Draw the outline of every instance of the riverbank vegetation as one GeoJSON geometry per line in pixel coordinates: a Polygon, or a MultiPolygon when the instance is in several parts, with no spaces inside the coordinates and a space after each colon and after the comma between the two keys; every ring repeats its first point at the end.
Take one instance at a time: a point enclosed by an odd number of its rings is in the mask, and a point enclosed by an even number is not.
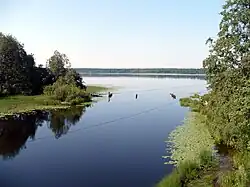
{"type": "MultiPolygon", "coordinates": [[[[219,156],[219,164],[212,167],[214,171],[212,173],[205,167],[198,171],[203,175],[195,173],[196,177],[183,181],[183,179],[187,179],[186,175],[197,171],[192,164],[183,166],[181,161],[175,158],[178,163],[175,170],[158,185],[162,187],[175,185],[169,185],[171,181],[177,181],[175,186],[206,186],[229,187],[245,187],[250,185],[250,127],[249,129],[250,122],[250,37],[249,33],[250,29],[250,2],[247,0],[241,0],[235,1],[227,0],[221,13],[222,17],[220,24],[220,29],[216,39],[208,38],[207,43],[210,48],[210,53],[203,63],[204,69],[206,73],[209,93],[202,96],[196,95],[192,97],[183,99],[179,102],[184,106],[190,107],[191,111],[198,113],[200,117],[203,116],[204,131],[208,131],[212,138],[217,149],[221,147],[226,147],[227,152],[219,156]],[[185,174],[182,173],[183,167],[185,168],[185,174]]],[[[190,157],[192,148],[184,149],[181,153],[182,148],[173,149],[173,158],[177,154],[185,155],[184,160],[193,163],[190,157]]],[[[193,141],[189,136],[189,131],[195,131],[190,126],[186,126],[189,130],[180,137],[183,141],[193,141]]],[[[197,136],[197,142],[199,142],[201,147],[197,151],[197,156],[203,153],[202,146],[203,148],[202,136],[197,136]]],[[[178,139],[174,138],[174,144],[178,146],[178,139]]],[[[212,155],[213,160],[218,158],[212,155]]],[[[207,141],[210,138],[206,137],[207,141]]]]}
{"type": "MultiPolygon", "coordinates": [[[[18,95],[8,96],[0,98],[0,117],[6,116],[7,115],[11,115],[19,113],[24,113],[31,112],[35,110],[45,110],[56,109],[67,108],[71,107],[72,103],[73,105],[74,99],[71,100],[71,106],[70,103],[62,102],[50,96],[43,94],[40,95],[29,95],[31,96],[25,95],[18,95]]],[[[107,90],[107,88],[105,87],[97,86],[93,86],[89,85],[87,89],[88,99],[91,100],[91,97],[89,97],[89,94],[102,92],[107,90]]],[[[84,103],[81,103],[81,105],[89,104],[88,100],[84,100],[84,103]]]]}
{"type": "Polygon", "coordinates": [[[87,87],[86,92],[90,94],[95,93],[105,92],[109,90],[113,90],[118,88],[116,87],[117,88],[113,87],[105,87],[98,85],[91,85],[87,87]]]}
{"type": "Polygon", "coordinates": [[[208,180],[213,177],[215,172],[218,165],[218,160],[215,156],[215,149],[213,151],[214,141],[207,128],[205,122],[205,117],[199,113],[193,112],[185,119],[184,124],[176,128],[170,135],[169,141],[167,141],[167,149],[171,151],[171,156],[166,156],[167,161],[166,164],[174,164],[175,168],[173,172],[161,181],[156,187],[166,187],[168,186],[179,187],[185,184],[189,184],[189,186],[194,186],[189,183],[193,183],[200,178],[204,177],[207,179],[202,182],[204,187],[209,185],[214,181],[208,180]],[[205,172],[210,174],[204,175],[205,172]]]}
{"type": "Polygon", "coordinates": [[[165,142],[167,143],[169,147],[168,147],[171,151],[171,161],[176,161],[172,164],[178,165],[181,162],[191,161],[194,162],[198,161],[199,155],[201,150],[205,152],[213,152],[214,141],[207,129],[206,127],[205,120],[204,116],[200,115],[199,113],[193,112],[189,114],[189,115],[184,121],[184,125],[179,126],[170,134],[169,141],[165,142]]]}
{"type": "Polygon", "coordinates": [[[48,59],[45,68],[41,65],[36,66],[33,54],[27,54],[23,45],[13,36],[0,33],[0,109],[0,116],[2,116],[22,112],[28,112],[34,110],[39,110],[55,108],[64,108],[68,106],[82,104],[91,101],[91,91],[97,92],[106,89],[101,87],[92,87],[88,88],[83,83],[83,81],[79,73],[72,69],[68,57],[64,54],[57,51],[48,59]]]}

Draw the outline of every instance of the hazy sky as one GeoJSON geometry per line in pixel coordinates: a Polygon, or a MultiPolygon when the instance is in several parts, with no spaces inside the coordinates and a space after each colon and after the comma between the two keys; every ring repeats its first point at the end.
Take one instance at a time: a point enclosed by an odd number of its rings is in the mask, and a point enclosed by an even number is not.
{"type": "Polygon", "coordinates": [[[208,54],[208,49],[205,45],[206,39],[210,36],[216,36],[218,29],[218,25],[220,18],[219,13],[224,2],[223,0],[70,0],[0,0],[0,32],[13,34],[20,42],[24,43],[26,51],[34,54],[37,64],[45,64],[46,60],[52,55],[55,49],[67,55],[71,61],[73,67],[99,67],[106,68],[110,67],[117,68],[139,67],[143,68],[158,67],[201,67],[202,61],[208,54]]]}

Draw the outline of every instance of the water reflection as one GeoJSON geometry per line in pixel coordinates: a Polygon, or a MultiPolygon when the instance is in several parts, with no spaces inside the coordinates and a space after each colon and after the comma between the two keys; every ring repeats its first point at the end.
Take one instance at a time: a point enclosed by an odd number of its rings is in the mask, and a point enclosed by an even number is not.
{"type": "Polygon", "coordinates": [[[7,121],[5,120],[0,120],[0,154],[3,158],[4,159],[11,159],[18,155],[20,151],[21,150],[26,148],[25,144],[28,139],[34,139],[35,137],[36,132],[37,128],[43,124],[43,121],[47,119],[47,113],[40,112],[42,113],[38,113],[36,116],[28,115],[30,116],[26,116],[21,120],[17,120],[11,119],[7,121]]]}
{"type": "Polygon", "coordinates": [[[49,112],[39,112],[35,115],[31,115],[25,116],[20,120],[11,119],[7,120],[0,120],[0,155],[4,160],[8,159],[12,159],[19,154],[21,150],[26,149],[26,143],[28,139],[35,140],[36,130],[37,132],[38,127],[47,124],[48,128],[52,131],[57,139],[66,134],[69,130],[72,125],[76,125],[86,110],[85,107],[76,107],[69,110],[64,110],[49,112]]]}
{"type": "Polygon", "coordinates": [[[55,135],[55,138],[59,138],[63,135],[67,134],[67,133],[72,125],[75,125],[80,119],[86,110],[84,107],[77,107],[73,108],[69,109],[71,110],[58,111],[54,111],[50,113],[47,125],[55,135]]]}

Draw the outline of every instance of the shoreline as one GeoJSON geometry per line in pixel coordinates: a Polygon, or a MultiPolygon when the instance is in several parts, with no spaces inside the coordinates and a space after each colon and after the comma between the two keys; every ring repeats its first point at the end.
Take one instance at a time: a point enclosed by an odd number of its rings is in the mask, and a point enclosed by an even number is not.
{"type": "MultiPolygon", "coordinates": [[[[53,100],[53,98],[47,96],[41,95],[30,96],[16,95],[17,96],[12,96],[1,98],[0,99],[0,120],[16,119],[20,119],[27,115],[34,115],[38,113],[39,112],[43,112],[55,110],[66,110],[71,108],[72,107],[86,106],[90,105],[95,102],[98,102],[94,98],[96,97],[92,97],[92,101],[87,101],[77,105],[73,105],[73,106],[67,103],[61,103],[63,102],[53,100]]],[[[92,94],[96,94],[100,93],[105,92],[112,89],[101,85],[95,86],[97,85],[89,85],[87,91],[87,93],[92,94]]],[[[100,97],[104,97],[101,94],[100,97]]]]}
{"type": "Polygon", "coordinates": [[[79,105],[75,105],[71,106],[72,105],[63,105],[47,106],[43,106],[28,110],[16,112],[14,113],[9,113],[1,114],[0,112],[0,120],[20,119],[24,118],[26,116],[35,115],[39,113],[44,113],[52,111],[65,110],[67,110],[73,107],[80,107],[84,106],[84,107],[89,105],[93,103],[94,101],[90,102],[83,103],[79,105]]]}
{"type": "Polygon", "coordinates": [[[166,160],[165,164],[169,164],[175,166],[171,173],[162,178],[156,185],[156,187],[179,187],[183,185],[190,187],[198,187],[218,186],[225,187],[230,186],[236,178],[240,184],[246,182],[246,177],[241,179],[242,175],[245,176],[245,170],[241,168],[246,165],[247,165],[242,158],[246,157],[250,154],[248,150],[241,152],[235,149],[219,143],[215,141],[212,135],[209,131],[206,125],[204,116],[198,112],[190,111],[181,125],[171,132],[166,143],[166,148],[171,151],[171,156],[162,156],[166,160]]]}
{"type": "Polygon", "coordinates": [[[171,173],[162,178],[156,186],[157,187],[179,187],[183,185],[191,187],[196,187],[198,183],[200,187],[211,186],[218,170],[219,163],[218,162],[218,156],[213,156],[218,152],[213,149],[215,143],[206,126],[204,122],[204,116],[196,112],[189,112],[185,119],[183,123],[170,133],[169,139],[170,140],[166,141],[167,145],[167,149],[171,151],[171,156],[165,156],[166,161],[165,164],[170,164],[175,166],[171,173]]]}

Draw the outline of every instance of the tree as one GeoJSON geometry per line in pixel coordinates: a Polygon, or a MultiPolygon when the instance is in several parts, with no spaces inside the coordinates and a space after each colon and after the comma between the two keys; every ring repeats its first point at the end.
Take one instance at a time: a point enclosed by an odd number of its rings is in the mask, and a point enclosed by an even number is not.
{"type": "Polygon", "coordinates": [[[61,53],[56,50],[56,52],[55,50],[53,56],[50,57],[47,62],[47,66],[55,76],[56,78],[56,79],[60,76],[65,76],[66,72],[66,67],[69,68],[70,68],[70,62],[67,56],[66,55],[61,53]]]}
{"type": "Polygon", "coordinates": [[[215,138],[219,142],[224,143],[237,149],[243,149],[250,145],[250,130],[248,127],[250,123],[250,80],[250,17],[250,0],[227,0],[221,13],[222,17],[220,24],[220,30],[217,39],[211,42],[209,56],[204,60],[203,65],[206,72],[209,85],[211,91],[208,97],[208,105],[202,109],[204,114],[206,114],[208,121],[207,123],[215,138]]]}
{"type": "Polygon", "coordinates": [[[33,54],[27,54],[25,50],[23,45],[17,39],[10,35],[5,35],[2,33],[0,33],[0,96],[5,96],[9,95],[22,94],[34,95],[43,93],[43,90],[45,86],[54,84],[59,77],[62,81],[58,83],[63,84],[67,84],[71,86],[76,87],[76,89],[82,89],[86,87],[82,83],[82,79],[80,75],[74,70],[70,68],[70,63],[68,57],[64,54],[62,54],[57,51],[55,51],[53,56],[47,61],[48,68],[43,68],[40,64],[37,68],[35,65],[35,60],[33,54]]]}
{"type": "Polygon", "coordinates": [[[249,58],[250,46],[250,4],[249,0],[227,0],[225,5],[223,7],[223,11],[221,12],[222,18],[220,25],[220,30],[218,34],[218,39],[212,43],[209,57],[204,61],[204,67],[207,71],[208,79],[211,85],[218,83],[221,78],[226,71],[230,70],[234,70],[238,68],[244,68],[242,65],[242,59],[249,58]]]}
{"type": "Polygon", "coordinates": [[[66,83],[69,84],[73,84],[77,86],[78,88],[82,89],[86,89],[86,87],[87,86],[83,85],[82,78],[79,73],[78,74],[75,70],[71,69],[68,69],[64,78],[66,83]]]}
{"type": "Polygon", "coordinates": [[[24,94],[30,93],[30,85],[29,76],[27,76],[27,72],[28,74],[34,66],[34,62],[32,56],[27,54],[22,44],[19,43],[13,36],[9,35],[5,35],[2,33],[0,33],[0,88],[0,94],[15,94],[26,93],[24,94]]]}
{"type": "Polygon", "coordinates": [[[47,85],[55,83],[55,78],[49,69],[43,68],[41,66],[37,67],[35,65],[35,60],[32,54],[27,54],[23,46],[17,39],[10,35],[5,35],[0,32],[0,95],[28,94],[39,94],[43,93],[43,87],[47,85]]]}
{"type": "Polygon", "coordinates": [[[211,45],[213,42],[213,40],[210,36],[206,41],[206,45],[210,43],[211,45]]]}
{"type": "Polygon", "coordinates": [[[55,81],[55,78],[51,71],[49,69],[40,67],[35,67],[31,75],[32,93],[33,95],[38,94],[42,94],[43,92],[44,87],[48,85],[52,85],[55,81]]]}
{"type": "Polygon", "coordinates": [[[54,75],[56,80],[57,80],[60,78],[62,79],[64,84],[71,84],[76,86],[81,89],[85,89],[86,87],[83,85],[82,80],[82,79],[79,73],[77,73],[74,69],[70,68],[70,62],[67,56],[57,51],[55,51],[53,56],[47,61],[47,66],[53,74],[54,75]]]}

